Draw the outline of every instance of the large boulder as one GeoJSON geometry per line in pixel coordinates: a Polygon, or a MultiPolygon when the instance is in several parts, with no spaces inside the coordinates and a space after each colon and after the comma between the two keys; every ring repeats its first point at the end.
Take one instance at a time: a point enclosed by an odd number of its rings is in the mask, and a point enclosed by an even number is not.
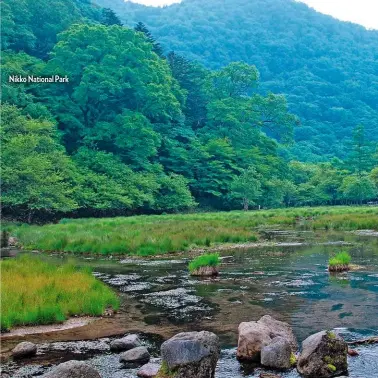
{"type": "Polygon", "coordinates": [[[219,338],[213,333],[205,331],[199,332],[187,332],[178,334],[162,344],[161,350],[162,366],[159,372],[159,378],[169,377],[170,378],[214,378],[216,366],[218,360],[220,351],[219,338]]]}
{"type": "Polygon", "coordinates": [[[147,363],[140,368],[137,373],[137,376],[141,378],[155,378],[157,375],[160,369],[160,365],[155,363],[147,363]]]}
{"type": "Polygon", "coordinates": [[[17,359],[35,356],[37,352],[37,347],[34,343],[28,342],[21,342],[12,350],[12,354],[13,358],[17,359]]]}
{"type": "Polygon", "coordinates": [[[124,337],[120,339],[113,340],[110,344],[110,350],[115,352],[124,351],[125,351],[141,346],[142,344],[138,336],[139,335],[132,334],[124,337]]]}
{"type": "Polygon", "coordinates": [[[271,343],[263,347],[261,351],[261,364],[267,367],[283,370],[291,367],[290,357],[292,352],[291,347],[289,341],[282,337],[278,336],[273,339],[271,343]]]}
{"type": "Polygon", "coordinates": [[[131,349],[125,352],[120,355],[120,362],[126,365],[126,366],[133,367],[142,365],[148,363],[150,359],[150,355],[147,348],[142,346],[131,349]]]}
{"type": "Polygon", "coordinates": [[[84,362],[80,361],[71,360],[60,364],[52,369],[51,371],[43,375],[42,378],[97,378],[101,378],[100,374],[92,367],[84,362]]]}
{"type": "Polygon", "coordinates": [[[307,377],[313,377],[324,378],[336,376],[346,372],[348,368],[347,363],[347,355],[348,347],[346,342],[338,335],[329,331],[322,331],[313,335],[312,335],[302,342],[302,352],[298,360],[297,366],[298,372],[307,377]]]}
{"type": "Polygon", "coordinates": [[[281,337],[285,339],[289,342],[292,352],[295,352],[299,348],[290,325],[284,322],[279,321],[268,315],[264,315],[259,321],[243,322],[239,325],[238,331],[239,335],[238,343],[237,356],[238,360],[254,362],[260,362],[262,348],[270,344],[275,337],[281,337]]]}

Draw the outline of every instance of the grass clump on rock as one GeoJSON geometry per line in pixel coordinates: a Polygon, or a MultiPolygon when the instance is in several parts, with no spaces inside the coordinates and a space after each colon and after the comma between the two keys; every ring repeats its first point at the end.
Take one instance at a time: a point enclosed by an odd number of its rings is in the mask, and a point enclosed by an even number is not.
{"type": "Polygon", "coordinates": [[[349,265],[351,261],[351,255],[346,251],[342,251],[336,255],[331,258],[330,257],[329,264],[329,268],[328,268],[330,272],[338,272],[345,271],[349,270],[349,265]]]}
{"type": "Polygon", "coordinates": [[[189,263],[189,270],[191,275],[200,276],[213,276],[219,274],[218,265],[220,264],[219,253],[213,253],[211,254],[205,254],[197,257],[189,263]]]}
{"type": "Polygon", "coordinates": [[[106,285],[94,277],[89,269],[79,268],[70,263],[56,264],[44,260],[35,256],[23,255],[13,259],[4,260],[0,262],[1,273],[1,330],[8,330],[14,326],[50,324],[62,322],[71,316],[77,315],[100,316],[108,306],[116,310],[119,306],[119,300],[116,294],[106,285]]]}

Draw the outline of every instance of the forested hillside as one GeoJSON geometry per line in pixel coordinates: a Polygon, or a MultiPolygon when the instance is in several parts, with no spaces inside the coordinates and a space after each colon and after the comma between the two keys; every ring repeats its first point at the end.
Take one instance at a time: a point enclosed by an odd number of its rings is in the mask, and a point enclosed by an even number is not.
{"type": "MultiPolygon", "coordinates": [[[[320,163],[305,163],[292,159],[288,149],[293,143],[293,134],[307,130],[289,107],[283,94],[267,93],[264,89],[271,79],[262,68],[262,74],[254,65],[243,62],[225,62],[210,69],[178,53],[166,53],[147,28],[141,23],[132,28],[123,26],[113,11],[92,4],[86,0],[3,0],[2,32],[2,118],[1,133],[2,155],[2,214],[27,220],[77,215],[82,216],[173,212],[196,209],[247,209],[252,206],[271,207],[328,204],[363,203],[376,198],[378,189],[377,144],[373,142],[374,116],[364,110],[367,118],[355,117],[342,132],[351,141],[343,160],[335,159],[320,163]],[[67,81],[47,82],[57,75],[67,81]],[[35,82],[33,78],[43,78],[46,82],[35,82]]],[[[190,46],[195,40],[185,41],[177,30],[174,37],[190,46]]],[[[367,99],[375,95],[370,86],[363,92],[367,99]]],[[[329,121],[329,130],[337,131],[337,124],[329,121]]],[[[320,104],[316,99],[308,100],[312,107],[320,104]]],[[[361,100],[357,110],[365,109],[366,104],[361,100]]],[[[289,66],[283,84],[291,77],[289,66]]],[[[343,93],[355,107],[353,98],[343,93]]],[[[372,83],[375,76],[369,71],[372,83]]],[[[299,98],[295,106],[302,106],[299,98]]]]}
{"type": "Polygon", "coordinates": [[[124,23],[130,26],[141,20],[162,45],[166,52],[172,50],[213,69],[218,69],[234,61],[243,61],[256,66],[261,75],[261,92],[285,93],[291,111],[300,117],[302,126],[296,129],[295,135],[296,145],[289,150],[293,156],[306,161],[324,161],[333,156],[345,158],[348,152],[351,133],[356,124],[364,124],[370,139],[378,140],[378,31],[369,31],[358,25],[339,21],[331,17],[316,12],[305,5],[292,0],[183,0],[182,3],[162,8],[149,7],[121,0],[97,0],[98,4],[113,8],[124,23]]]}

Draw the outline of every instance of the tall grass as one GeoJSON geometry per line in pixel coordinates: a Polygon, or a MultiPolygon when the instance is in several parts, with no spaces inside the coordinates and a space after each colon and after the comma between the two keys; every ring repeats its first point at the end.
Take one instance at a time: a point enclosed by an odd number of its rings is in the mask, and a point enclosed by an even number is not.
{"type": "Polygon", "coordinates": [[[211,254],[206,254],[199,256],[192,260],[189,264],[189,271],[192,272],[202,267],[215,267],[219,265],[219,254],[215,253],[211,254]]]}
{"type": "Polygon", "coordinates": [[[300,227],[304,229],[332,229],[339,230],[378,229],[378,208],[364,207],[346,207],[335,207],[299,208],[244,212],[240,211],[189,214],[138,216],[113,218],[62,220],[59,224],[40,226],[31,226],[25,225],[11,229],[26,249],[36,249],[46,251],[57,251],[79,253],[111,254],[152,255],[186,250],[196,247],[209,246],[215,243],[231,243],[256,241],[256,227],[300,227]]]}
{"type": "Polygon", "coordinates": [[[118,310],[119,300],[116,294],[108,287],[94,277],[89,269],[77,269],[74,265],[67,263],[60,265],[46,262],[35,256],[24,255],[13,259],[0,261],[1,275],[1,329],[5,330],[18,325],[47,324],[61,322],[73,315],[89,315],[94,316],[101,315],[108,306],[118,310]]]}
{"type": "Polygon", "coordinates": [[[347,251],[343,251],[334,256],[329,259],[329,265],[330,267],[344,265],[349,265],[351,261],[351,256],[347,251]]]}

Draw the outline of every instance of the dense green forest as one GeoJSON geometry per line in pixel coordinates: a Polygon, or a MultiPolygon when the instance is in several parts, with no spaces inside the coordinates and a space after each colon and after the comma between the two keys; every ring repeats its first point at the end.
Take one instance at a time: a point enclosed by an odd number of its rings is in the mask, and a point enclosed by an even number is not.
{"type": "Polygon", "coordinates": [[[300,117],[302,126],[295,131],[296,144],[286,151],[292,158],[310,162],[325,161],[335,156],[343,159],[347,157],[352,129],[359,123],[364,124],[369,137],[378,142],[378,31],[369,31],[358,25],[339,21],[329,16],[321,14],[294,0],[184,0],[179,4],[162,8],[145,6],[121,0],[97,0],[99,4],[114,9],[125,25],[132,26],[141,20],[159,41],[166,52],[173,51],[191,60],[197,61],[212,69],[218,69],[234,61],[243,61],[257,66],[261,76],[261,93],[285,93],[289,106],[289,110],[300,117]]]}
{"type": "MultiPolygon", "coordinates": [[[[293,112],[303,105],[303,86],[295,85],[300,94],[295,101],[292,95],[286,96],[266,91],[273,79],[261,67],[261,57],[251,64],[227,59],[210,69],[193,60],[193,55],[166,51],[142,23],[126,28],[113,11],[92,4],[85,0],[3,0],[2,5],[2,80],[3,94],[1,138],[2,148],[2,209],[4,214],[32,221],[42,217],[70,215],[82,216],[172,212],[193,209],[234,209],[238,208],[360,203],[376,199],[378,188],[377,147],[372,131],[377,129],[376,105],[372,100],[378,92],[374,90],[374,69],[359,71],[358,75],[370,75],[370,82],[357,102],[345,88],[332,95],[335,101],[350,101],[353,120],[348,116],[345,124],[324,115],[328,128],[348,139],[342,159],[335,157],[323,162],[304,162],[293,158],[293,148],[303,149],[303,145],[293,146],[299,132],[310,146],[315,141],[306,132],[310,126],[293,112]],[[12,75],[19,77],[68,77],[69,83],[9,82],[12,75]]],[[[293,86],[294,75],[282,60],[281,70],[288,68],[281,85],[293,86]]],[[[311,130],[332,149],[332,138],[326,141],[318,129],[326,126],[318,119],[319,124],[311,130]]],[[[184,35],[177,30],[176,38],[192,47],[199,36],[184,41],[184,35]]],[[[311,106],[323,106],[320,99],[309,96],[305,98],[311,106]]],[[[367,47],[361,42],[361,50],[356,50],[354,60],[367,47]]],[[[341,67],[339,71],[348,76],[348,71],[341,67]]],[[[200,3],[188,1],[183,6],[200,3]]],[[[242,21],[238,30],[243,36],[242,21]]],[[[235,56],[235,60],[243,60],[243,56],[235,56]]]]}

